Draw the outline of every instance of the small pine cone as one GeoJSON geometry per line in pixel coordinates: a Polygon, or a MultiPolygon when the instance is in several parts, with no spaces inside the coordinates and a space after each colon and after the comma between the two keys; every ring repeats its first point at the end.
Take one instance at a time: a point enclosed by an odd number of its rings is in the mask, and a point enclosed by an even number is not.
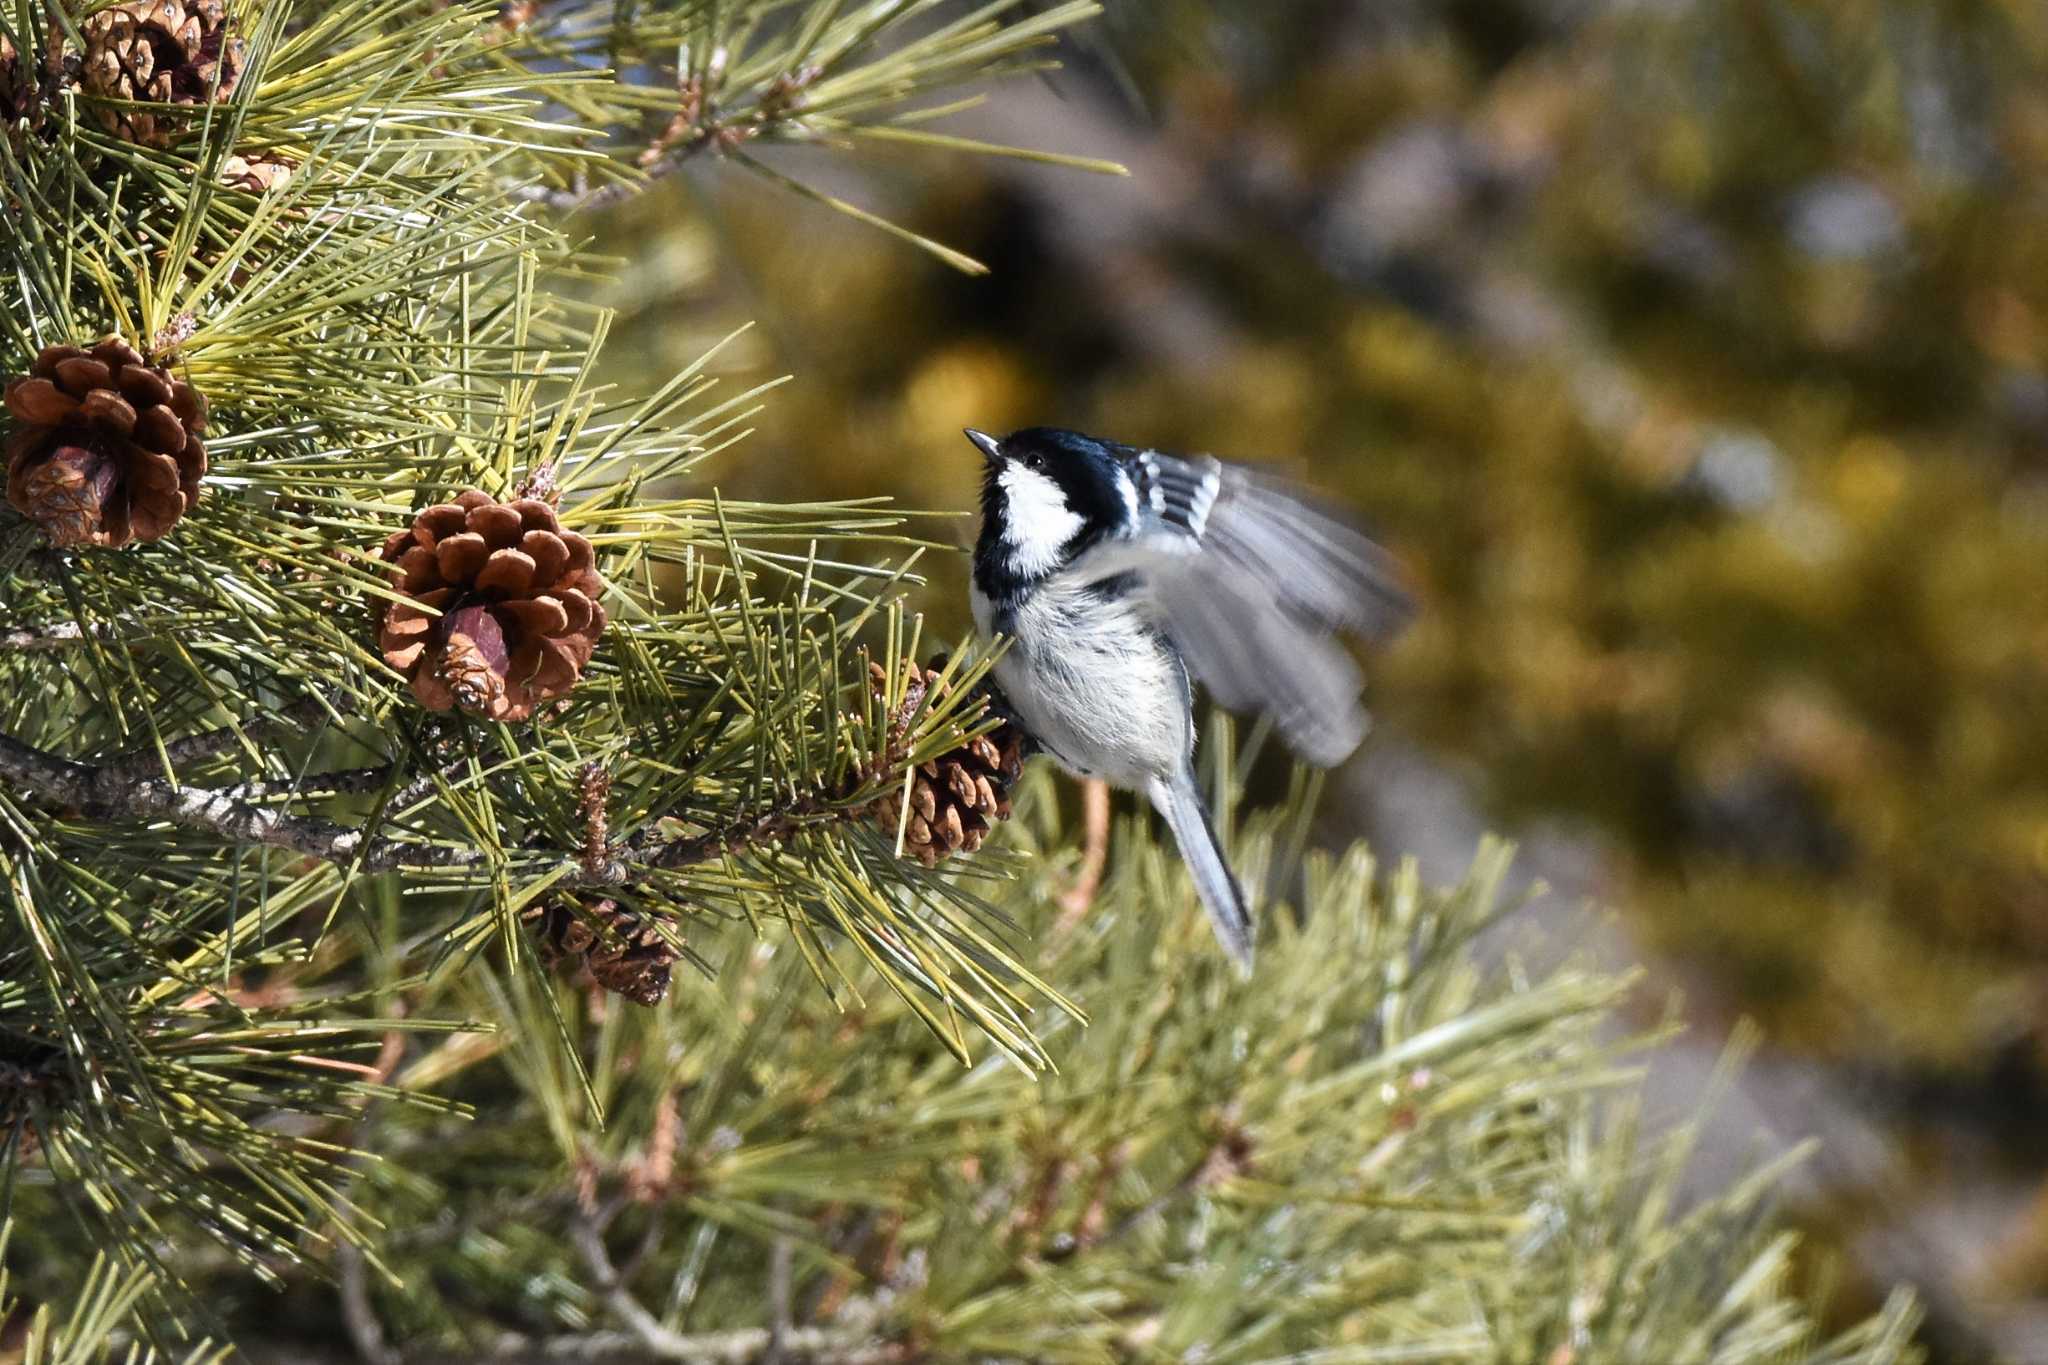
{"type": "MultiPolygon", "coordinates": [[[[910,815],[903,824],[905,849],[928,868],[957,851],[978,851],[995,822],[1010,815],[1009,788],[1020,776],[1024,747],[1022,732],[1007,722],[994,731],[976,737],[918,767],[909,787],[910,815]]],[[[945,660],[941,656],[922,669],[905,662],[906,684],[902,705],[891,721],[891,748],[898,744],[916,709],[933,688],[943,697],[951,687],[940,679],[945,660]]],[[[901,822],[903,787],[899,781],[867,808],[877,825],[893,837],[901,822]]],[[[870,663],[870,681],[878,698],[886,695],[888,677],[880,665],[870,663]]]]}
{"type": "Polygon", "coordinates": [[[562,527],[553,506],[531,498],[502,503],[475,489],[419,513],[410,528],[390,535],[381,551],[396,588],[408,598],[383,608],[379,644],[388,665],[409,675],[415,697],[432,712],[457,708],[498,721],[526,721],[540,704],[570,693],[589,661],[608,620],[600,599],[604,590],[589,540],[562,527]]]}
{"type": "MultiPolygon", "coordinates": [[[[87,93],[113,100],[184,106],[229,99],[240,79],[244,55],[241,40],[229,36],[225,0],[136,0],[97,11],[83,22],[82,84],[87,93]]],[[[106,102],[94,110],[103,127],[126,140],[149,146],[168,146],[185,121],[165,111],[125,107],[106,102]]]]}
{"type": "Polygon", "coordinates": [[[527,912],[526,918],[537,935],[544,960],[552,967],[584,966],[602,989],[646,1006],[658,1005],[668,994],[676,952],[659,930],[608,898],[587,903],[559,902],[527,912]]]}
{"type": "Polygon", "coordinates": [[[8,502],[40,526],[53,546],[118,546],[161,538],[196,504],[207,461],[202,439],[208,409],[202,394],[161,367],[149,364],[127,342],[111,337],[88,350],[66,345],[44,347],[29,374],[8,382],[4,401],[16,424],[6,443],[8,502]]]}

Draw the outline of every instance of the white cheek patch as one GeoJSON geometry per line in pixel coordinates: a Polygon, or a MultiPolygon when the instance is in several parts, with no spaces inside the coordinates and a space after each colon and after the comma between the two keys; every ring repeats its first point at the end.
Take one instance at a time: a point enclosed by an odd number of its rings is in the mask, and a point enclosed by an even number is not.
{"type": "Polygon", "coordinates": [[[1014,462],[1003,469],[997,478],[1006,496],[1009,516],[1003,537],[1018,570],[1027,574],[1045,574],[1059,567],[1063,547],[1085,527],[1084,519],[1069,507],[1059,486],[1046,476],[1014,462]]]}

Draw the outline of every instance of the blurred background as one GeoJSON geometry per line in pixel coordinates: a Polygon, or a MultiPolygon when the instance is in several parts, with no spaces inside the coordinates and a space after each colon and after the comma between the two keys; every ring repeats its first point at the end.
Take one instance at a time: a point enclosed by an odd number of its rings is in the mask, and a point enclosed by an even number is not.
{"type": "MultiPolygon", "coordinates": [[[[1352,503],[1408,565],[1426,609],[1417,627],[1372,661],[1378,730],[1326,801],[1333,834],[1357,829],[1451,877],[1489,827],[1520,837],[1538,894],[1519,925],[1558,951],[1649,963],[1645,1015],[1682,991],[1689,1036],[1657,1063],[1655,1086],[1675,1113],[1694,1102],[1731,1026],[1760,1022],[1765,1046],[1713,1123],[1705,1165],[1811,1133],[1826,1143],[1795,1187],[1846,1314],[1898,1277],[1927,1293],[1937,1361],[2048,1361],[2048,9],[2034,0],[1163,0],[1114,8],[1053,78],[1007,88],[948,130],[1125,163],[1129,180],[1040,165],[920,154],[892,163],[787,153],[789,171],[986,262],[977,278],[870,228],[708,162],[592,222],[626,264],[591,297],[620,310],[612,368],[629,389],[676,370],[741,321],[759,324],[720,359],[735,385],[793,372],[715,475],[725,490],[786,498],[890,495],[915,508],[970,510],[979,468],[959,428],[1058,423],[1143,444],[1278,461],[1352,503]]],[[[947,639],[966,627],[959,562],[936,562],[922,605],[947,639]]],[[[928,522],[933,538],[965,544],[971,520],[928,522]]]]}

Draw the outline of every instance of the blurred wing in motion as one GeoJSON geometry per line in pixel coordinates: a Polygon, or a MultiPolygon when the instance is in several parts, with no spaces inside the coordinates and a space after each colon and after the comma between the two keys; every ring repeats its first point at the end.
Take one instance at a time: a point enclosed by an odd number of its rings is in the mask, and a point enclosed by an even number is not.
{"type": "Polygon", "coordinates": [[[1336,635],[1342,631],[1377,639],[1394,635],[1414,612],[1389,555],[1372,541],[1278,480],[1209,458],[1187,459],[1146,451],[1132,459],[1139,503],[1136,532],[1089,549],[1069,570],[1089,582],[1130,574],[1197,679],[1228,710],[1269,714],[1294,751],[1317,766],[1333,766],[1354,751],[1367,730],[1360,671],[1336,635]]]}

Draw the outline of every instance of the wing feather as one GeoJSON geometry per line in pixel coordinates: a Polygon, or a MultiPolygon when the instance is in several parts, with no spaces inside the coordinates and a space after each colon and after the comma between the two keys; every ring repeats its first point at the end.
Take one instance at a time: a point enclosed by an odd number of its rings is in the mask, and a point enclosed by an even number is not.
{"type": "Polygon", "coordinates": [[[1367,729],[1360,672],[1337,632],[1384,638],[1402,627],[1414,610],[1389,555],[1369,539],[1283,482],[1208,458],[1190,460],[1149,451],[1134,457],[1141,515],[1135,532],[1089,549],[1068,571],[1091,583],[1128,573],[1197,679],[1227,709],[1268,714],[1291,747],[1312,763],[1330,767],[1352,753],[1367,729]]]}

